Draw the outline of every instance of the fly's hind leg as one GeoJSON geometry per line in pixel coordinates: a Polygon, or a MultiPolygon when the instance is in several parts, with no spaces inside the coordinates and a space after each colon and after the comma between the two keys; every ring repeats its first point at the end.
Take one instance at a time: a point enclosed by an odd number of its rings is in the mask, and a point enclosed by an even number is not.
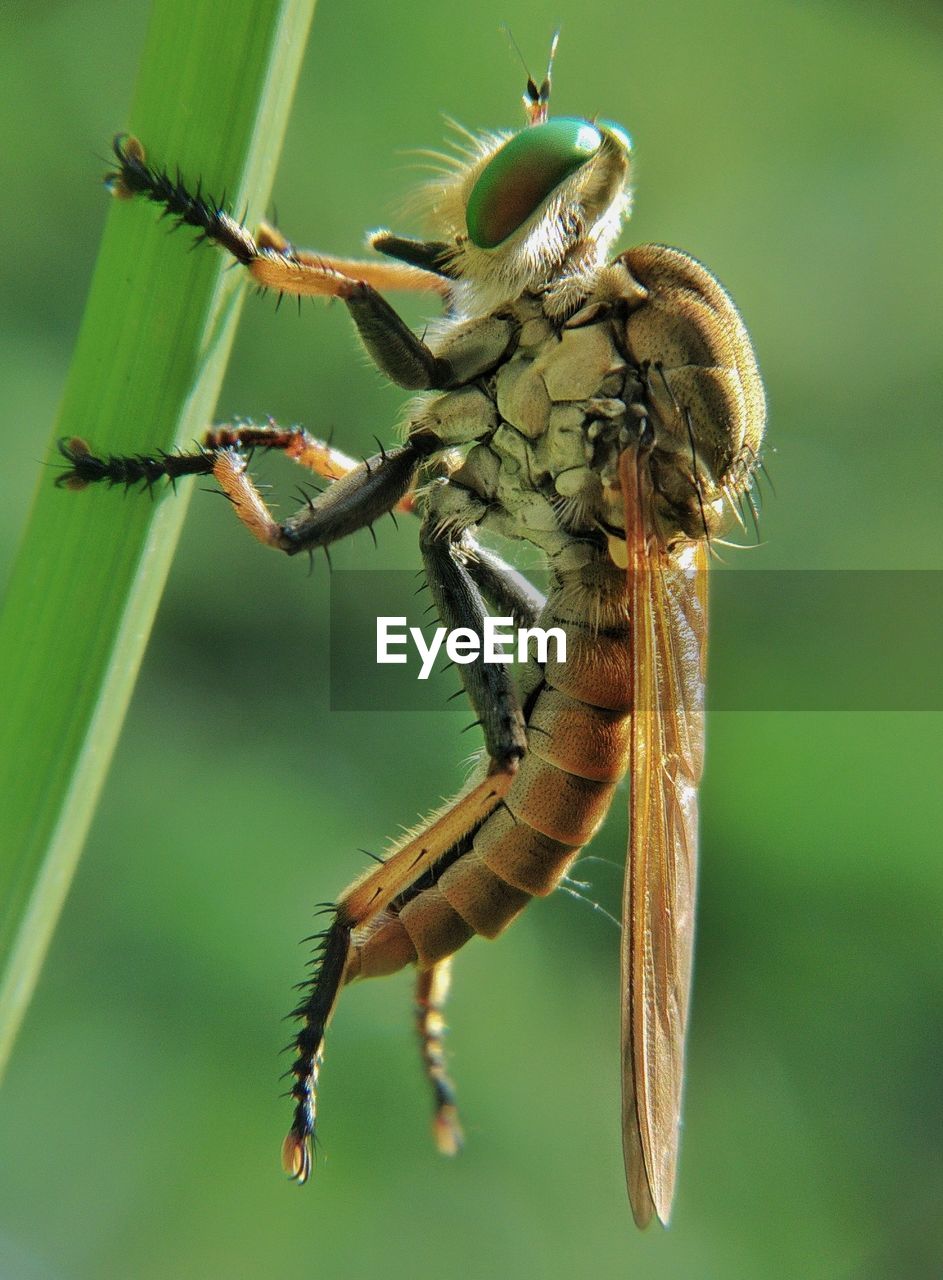
{"type": "MultiPolygon", "coordinates": [[[[289,1071],[296,1079],[290,1093],[296,1102],[293,1121],[282,1151],[284,1169],[296,1182],[305,1182],[310,1174],[316,1119],[316,1088],[323,1055],[324,1036],[342,985],[358,977],[393,972],[419,959],[406,931],[398,923],[398,900],[498,807],[512,780],[512,772],[503,772],[472,782],[454,802],[425,822],[417,832],[403,840],[380,865],[371,868],[345,891],[336,904],[334,920],[322,937],[313,978],[303,986],[306,993],[292,1013],[303,1023],[292,1044],[296,1055],[289,1071]]],[[[442,1049],[432,1021],[423,1042],[430,1079],[436,1048],[442,1049]]],[[[445,1112],[444,1125],[454,1123],[453,1138],[459,1133],[456,1118],[445,1112]]],[[[429,994],[436,995],[434,977],[429,994]]]]}
{"type": "Polygon", "coordinates": [[[494,553],[482,547],[466,533],[458,546],[466,558],[465,567],[485,598],[493,605],[511,616],[519,628],[528,628],[536,625],[546,602],[544,596],[525,576],[494,553]]]}
{"type": "Polygon", "coordinates": [[[454,1087],[446,1069],[443,1041],[446,1026],[443,1013],[451,982],[451,957],[447,957],[428,968],[420,970],[417,979],[415,1003],[416,1007],[416,1019],[425,1071],[433,1093],[434,1105],[433,1132],[438,1150],[444,1155],[456,1155],[463,1145],[464,1136],[459,1120],[454,1087]]]}
{"type": "MultiPolygon", "coordinates": [[[[319,962],[307,996],[293,1012],[303,1024],[295,1043],[296,1055],[292,1067],[295,1116],[282,1150],[285,1172],[301,1183],[309,1177],[316,1116],[316,1087],[323,1055],[324,1033],[344,981],[391,972],[420,959],[397,915],[402,896],[459,844],[499,805],[515,774],[517,755],[504,751],[500,736],[493,739],[493,771],[394,850],[386,860],[352,885],[338,901],[334,922],[322,937],[319,962]]],[[[416,991],[416,1017],[424,1066],[434,1097],[433,1129],[438,1150],[453,1155],[464,1145],[453,1086],[445,1067],[443,1044],[443,1009],[450,983],[450,955],[419,968],[416,991]]],[[[469,566],[460,565],[449,550],[434,550],[426,557],[440,586],[449,591],[453,565],[461,574],[462,594],[481,612],[479,589],[526,626],[532,624],[541,610],[542,598],[528,582],[492,553],[480,549],[466,533],[461,544],[469,566]]],[[[470,615],[467,607],[459,615],[466,623],[470,615]]]]}
{"type": "MultiPolygon", "coordinates": [[[[443,624],[450,631],[466,627],[483,638],[485,627],[485,603],[468,560],[472,544],[464,545],[467,529],[486,514],[486,504],[474,492],[451,482],[430,492],[420,537],[420,542],[428,584],[443,624]]],[[[483,730],[486,748],[494,771],[515,771],[527,748],[525,724],[519,696],[505,663],[484,661],[481,652],[476,659],[460,666],[461,678],[483,730]]],[[[502,580],[485,561],[481,563],[487,571],[483,576],[497,586],[502,580]]],[[[532,603],[520,598],[520,610],[530,616],[539,596],[532,603]]]]}
{"type": "Polygon", "coordinates": [[[282,1163],[286,1173],[301,1184],[307,1180],[311,1171],[312,1147],[316,1117],[316,1089],[323,1056],[324,1036],[343,983],[351,949],[351,927],[339,914],[322,936],[316,953],[317,971],[308,996],[292,1013],[303,1020],[303,1025],[290,1045],[296,1055],[289,1072],[296,1080],[289,1094],[295,1101],[294,1122],[282,1146],[282,1163]]]}

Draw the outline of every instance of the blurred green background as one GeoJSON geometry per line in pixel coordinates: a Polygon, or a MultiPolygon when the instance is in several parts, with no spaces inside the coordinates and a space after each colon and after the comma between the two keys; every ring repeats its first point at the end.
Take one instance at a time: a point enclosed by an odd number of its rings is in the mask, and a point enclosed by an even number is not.
{"type": "MultiPolygon", "coordinates": [[[[625,1200],[618,1122],[618,933],[602,916],[562,893],[532,908],[498,944],[471,943],[457,961],[449,1040],[469,1142],[455,1163],[435,1156],[410,1021],[409,975],[348,990],[332,1028],[322,1085],[322,1155],[307,1191],[285,1186],[276,1159],[286,1120],[276,1057],[315,902],[338,892],[388,836],[455,787],[471,742],[458,734],[469,713],[330,713],[326,674],[328,577],[255,547],[217,501],[196,496],[108,785],[70,900],[0,1097],[0,1277],[435,1276],[452,1277],[936,1277],[943,1273],[940,1050],[941,1028],[940,716],[914,713],[717,712],[711,719],[703,814],[701,903],[680,1192],[670,1232],[635,1233],[625,1200]]],[[[507,21],[537,72],[554,24],[563,22],[553,104],[560,114],[602,114],[626,123],[637,146],[637,204],[629,238],[679,244],[710,264],[735,294],[755,338],[770,397],[770,475],[760,548],[729,557],[734,568],[940,569],[941,84],[943,20],[931,4],[717,3],[489,0],[456,13],[420,0],[406,7],[321,0],[275,193],[280,221],[300,242],[356,254],[365,228],[391,224],[416,175],[409,149],[440,146],[446,113],[472,128],[517,125],[521,73],[497,27],[507,21]]],[[[54,420],[108,203],[97,182],[112,133],[123,126],[148,15],[142,2],[0,7],[3,138],[0,389],[5,423],[0,574],[9,567],[54,420]]],[[[250,299],[218,412],[301,421],[356,454],[390,438],[403,398],[366,365],[341,307],[294,309],[250,299]]],[[[333,553],[338,568],[418,566],[415,528],[386,524],[333,553]]],[[[584,870],[594,899],[617,912],[625,817],[615,811],[584,870]]],[[[817,646],[855,649],[854,629],[823,636],[809,616],[817,646]]],[[[286,487],[295,477],[265,461],[262,476],[286,487]]],[[[769,647],[771,672],[798,656],[769,647]]],[[[755,643],[746,628],[724,645],[755,643]]]]}

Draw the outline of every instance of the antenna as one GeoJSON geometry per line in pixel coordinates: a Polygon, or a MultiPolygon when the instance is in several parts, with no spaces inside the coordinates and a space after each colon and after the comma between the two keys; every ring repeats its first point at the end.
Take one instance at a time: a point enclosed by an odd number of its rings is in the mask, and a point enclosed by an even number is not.
{"type": "Polygon", "coordinates": [[[533,78],[517,42],[507,24],[501,24],[500,29],[505,33],[523,68],[527,79],[523,100],[524,109],[529,125],[541,124],[547,120],[549,112],[549,102],[551,90],[552,70],[560,34],[559,27],[553,34],[546,74],[543,82],[539,88],[533,78]]]}
{"type": "Polygon", "coordinates": [[[539,94],[540,100],[548,110],[551,90],[552,70],[560,36],[560,28],[558,27],[555,31],[552,37],[546,75],[539,94]]]}

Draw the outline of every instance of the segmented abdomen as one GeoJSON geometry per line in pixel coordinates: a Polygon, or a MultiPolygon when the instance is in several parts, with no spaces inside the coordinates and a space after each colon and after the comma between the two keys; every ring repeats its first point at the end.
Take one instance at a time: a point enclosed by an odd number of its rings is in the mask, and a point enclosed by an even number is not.
{"type": "Polygon", "coordinates": [[[559,627],[567,633],[567,661],[550,660],[528,704],[528,751],[502,804],[462,843],[370,925],[355,931],[346,979],[390,974],[413,962],[424,968],[457,951],[474,934],[495,938],[535,896],[549,895],[601,824],[609,808],[615,786],[627,770],[630,720],[627,627],[621,626],[601,632],[559,615],[550,602],[540,620],[541,627],[559,627]]]}

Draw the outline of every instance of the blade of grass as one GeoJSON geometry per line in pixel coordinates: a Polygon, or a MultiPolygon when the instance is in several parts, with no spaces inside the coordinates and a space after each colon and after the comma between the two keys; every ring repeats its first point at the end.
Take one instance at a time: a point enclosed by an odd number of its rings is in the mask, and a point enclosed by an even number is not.
{"type": "MultiPolygon", "coordinates": [[[[184,514],[182,499],[127,500],[120,491],[75,493],[54,489],[55,470],[44,468],[0,617],[0,668],[5,686],[0,717],[0,1073],[5,1065],[68,890],[124,715],[184,514]]],[[[55,435],[87,437],[103,452],[169,449],[196,439],[212,417],[243,294],[241,277],[217,251],[186,252],[188,231],[171,241],[151,206],[115,202],[111,208],[55,435]]],[[[176,167],[218,199],[226,185],[228,203],[252,223],[264,214],[315,0],[229,0],[224,8],[208,0],[155,0],[129,125],[154,161],[176,167]]]]}

